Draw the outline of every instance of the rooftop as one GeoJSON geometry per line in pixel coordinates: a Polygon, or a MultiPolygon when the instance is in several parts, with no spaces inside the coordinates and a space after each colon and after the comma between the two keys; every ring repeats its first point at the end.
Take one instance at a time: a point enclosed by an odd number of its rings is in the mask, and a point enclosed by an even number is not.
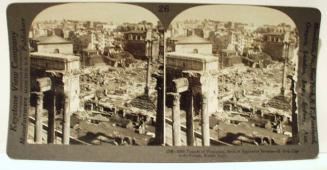
{"type": "Polygon", "coordinates": [[[68,41],[63,38],[56,35],[51,35],[53,36],[43,37],[40,38],[38,43],[36,44],[70,44],[73,42],[68,41]]]}
{"type": "Polygon", "coordinates": [[[38,36],[34,38],[33,39],[37,41],[39,41],[37,42],[44,41],[46,39],[47,39],[48,36],[38,36]]]}
{"type": "Polygon", "coordinates": [[[205,39],[195,35],[190,35],[192,36],[183,36],[173,37],[172,40],[176,40],[177,41],[176,44],[211,44],[210,42],[205,39]]]}
{"type": "Polygon", "coordinates": [[[187,53],[175,52],[171,52],[169,53],[168,53],[166,57],[169,58],[178,58],[182,59],[198,61],[205,62],[218,62],[218,58],[212,55],[208,55],[193,53],[187,53]]]}
{"type": "Polygon", "coordinates": [[[58,53],[46,53],[36,52],[32,52],[34,53],[30,53],[31,58],[42,59],[46,59],[60,61],[66,61],[66,62],[78,60],[79,62],[79,58],[78,56],[62,54],[58,53]]]}

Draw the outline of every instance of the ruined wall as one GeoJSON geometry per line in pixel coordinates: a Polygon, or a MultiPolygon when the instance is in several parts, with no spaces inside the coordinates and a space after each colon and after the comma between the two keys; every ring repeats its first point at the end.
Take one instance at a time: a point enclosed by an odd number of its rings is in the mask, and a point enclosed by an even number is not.
{"type": "Polygon", "coordinates": [[[221,56],[220,59],[221,65],[224,67],[228,67],[233,66],[233,65],[242,63],[242,60],[240,56],[221,56]]]}
{"type": "Polygon", "coordinates": [[[145,54],[146,56],[145,51],[145,42],[143,41],[128,41],[125,46],[124,49],[125,50],[132,54],[135,58],[144,60],[146,59],[145,54]]]}
{"type": "Polygon", "coordinates": [[[262,51],[266,53],[271,56],[272,59],[274,60],[278,60],[278,61],[282,60],[283,54],[283,44],[281,43],[267,42],[263,44],[263,46],[262,51]]]}
{"type": "Polygon", "coordinates": [[[95,55],[85,56],[87,55],[83,56],[83,66],[93,66],[99,64],[104,64],[105,62],[104,56],[103,58],[101,55],[95,55]]]}
{"type": "Polygon", "coordinates": [[[73,55],[73,44],[68,43],[66,44],[38,44],[38,52],[45,53],[54,53],[54,52],[57,48],[59,51],[59,53],[64,54],[73,55]]]}
{"type": "MultiPolygon", "coordinates": [[[[262,51],[266,53],[271,56],[272,60],[282,61],[283,59],[283,43],[269,42],[265,42],[263,45],[262,51]]],[[[290,44],[289,46],[288,57],[290,59],[292,59],[294,56],[295,45],[294,44],[290,44]]]]}
{"type": "Polygon", "coordinates": [[[212,44],[176,44],[175,47],[175,52],[189,53],[193,53],[195,48],[196,50],[197,48],[198,53],[201,54],[212,54],[212,44]]]}
{"type": "MultiPolygon", "coordinates": [[[[147,59],[146,54],[146,43],[145,41],[135,40],[130,40],[126,42],[124,49],[125,50],[132,54],[135,58],[145,60],[147,59]]],[[[159,53],[159,42],[157,41],[153,41],[152,44],[152,55],[153,59],[158,59],[159,53]]]]}

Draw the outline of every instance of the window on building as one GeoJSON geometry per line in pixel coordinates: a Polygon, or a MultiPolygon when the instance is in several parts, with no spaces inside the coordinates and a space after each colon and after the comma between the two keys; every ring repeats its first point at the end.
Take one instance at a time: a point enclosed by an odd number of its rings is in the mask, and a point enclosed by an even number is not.
{"type": "Polygon", "coordinates": [[[196,54],[198,54],[198,49],[193,49],[193,53],[196,54]]]}
{"type": "Polygon", "coordinates": [[[60,52],[58,48],[56,49],[54,49],[54,53],[59,53],[60,52]]]}

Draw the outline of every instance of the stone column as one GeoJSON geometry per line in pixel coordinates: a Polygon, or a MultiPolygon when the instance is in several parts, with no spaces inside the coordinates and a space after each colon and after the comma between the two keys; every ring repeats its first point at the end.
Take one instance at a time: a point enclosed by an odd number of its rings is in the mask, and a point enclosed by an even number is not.
{"type": "Polygon", "coordinates": [[[51,105],[49,109],[48,116],[48,143],[52,143],[53,145],[55,142],[55,123],[56,107],[56,95],[55,91],[53,91],[51,92],[52,96],[52,101],[51,105]]]}
{"type": "Polygon", "coordinates": [[[168,94],[173,96],[174,99],[173,100],[172,117],[172,121],[173,123],[172,127],[173,131],[173,146],[180,146],[181,144],[181,134],[180,117],[180,94],[178,93],[168,93],[168,94]]]}
{"type": "Polygon", "coordinates": [[[202,102],[201,117],[202,133],[202,145],[205,146],[210,146],[210,139],[209,122],[209,115],[207,107],[207,94],[203,94],[202,97],[202,102]]]}
{"type": "Polygon", "coordinates": [[[191,88],[187,93],[188,93],[188,97],[189,103],[188,108],[186,114],[186,128],[187,144],[189,146],[194,146],[194,135],[193,118],[194,111],[193,106],[193,96],[191,88]]]}
{"type": "Polygon", "coordinates": [[[157,105],[156,114],[155,133],[155,138],[156,144],[160,145],[164,145],[165,143],[165,125],[164,110],[163,112],[164,106],[164,98],[163,91],[164,93],[163,84],[163,75],[158,73],[159,74],[153,74],[152,77],[156,78],[156,88],[155,88],[157,91],[157,105]]]}
{"type": "Polygon", "coordinates": [[[149,92],[151,77],[151,70],[150,66],[151,68],[150,62],[151,58],[150,60],[150,56],[147,56],[147,65],[146,78],[145,93],[146,96],[149,96],[149,92]]]}
{"type": "Polygon", "coordinates": [[[289,48],[289,43],[285,42],[284,41],[283,54],[284,61],[283,66],[283,75],[282,80],[281,95],[285,96],[285,91],[287,80],[287,64],[288,60],[289,48]]]}
{"type": "Polygon", "coordinates": [[[151,66],[150,64],[152,60],[152,32],[151,30],[147,30],[145,40],[146,40],[145,53],[145,54],[147,58],[147,73],[146,78],[145,95],[148,96],[149,96],[149,91],[151,76],[151,66]]]}
{"type": "Polygon", "coordinates": [[[70,134],[70,121],[69,104],[69,99],[68,94],[65,94],[64,105],[63,126],[63,136],[62,143],[65,144],[69,144],[70,134]]]}
{"type": "Polygon", "coordinates": [[[296,81],[291,77],[289,77],[291,81],[291,85],[290,90],[292,93],[291,103],[292,119],[291,118],[292,126],[292,140],[293,144],[298,144],[299,142],[299,136],[298,131],[299,133],[298,122],[298,114],[297,109],[298,109],[296,105],[297,96],[295,92],[295,87],[296,81]]]}
{"type": "Polygon", "coordinates": [[[35,143],[40,144],[42,143],[42,131],[43,113],[43,98],[44,96],[43,92],[38,92],[36,93],[37,97],[35,111],[35,126],[34,141],[35,143]]]}

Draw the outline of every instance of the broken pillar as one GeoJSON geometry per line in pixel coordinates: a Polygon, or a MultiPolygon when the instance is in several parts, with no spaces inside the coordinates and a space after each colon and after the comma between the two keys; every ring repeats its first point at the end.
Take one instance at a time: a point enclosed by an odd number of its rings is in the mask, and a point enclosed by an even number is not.
{"type": "Polygon", "coordinates": [[[43,112],[43,99],[44,95],[43,92],[37,92],[36,95],[37,95],[35,111],[35,127],[34,142],[38,144],[41,144],[42,142],[42,130],[43,112]]]}
{"type": "Polygon", "coordinates": [[[194,135],[193,118],[194,111],[193,106],[193,97],[192,90],[190,90],[186,93],[188,93],[188,101],[189,101],[187,110],[186,115],[186,129],[187,145],[190,146],[194,146],[194,135]]]}
{"type": "Polygon", "coordinates": [[[168,94],[173,96],[172,116],[172,118],[173,126],[172,124],[173,131],[173,146],[180,146],[181,144],[181,134],[180,117],[180,94],[178,93],[168,93],[168,94]]]}
{"type": "Polygon", "coordinates": [[[50,143],[54,144],[55,142],[55,123],[56,107],[56,93],[53,89],[53,91],[51,91],[51,103],[48,113],[48,143],[50,143]]]}
{"type": "Polygon", "coordinates": [[[155,88],[157,92],[157,105],[156,114],[155,133],[155,138],[156,144],[160,145],[164,145],[165,143],[165,136],[164,132],[165,128],[165,121],[163,109],[164,108],[163,91],[164,93],[163,84],[163,74],[157,73],[152,75],[156,80],[156,86],[155,88]]]}
{"type": "Polygon", "coordinates": [[[69,97],[66,93],[65,95],[64,104],[63,126],[63,136],[62,143],[65,144],[69,144],[70,132],[70,121],[69,104],[69,97]]]}
{"type": "Polygon", "coordinates": [[[205,92],[202,96],[202,101],[201,118],[202,134],[202,145],[205,146],[210,146],[210,139],[209,122],[209,115],[207,107],[207,95],[205,92]]]}

